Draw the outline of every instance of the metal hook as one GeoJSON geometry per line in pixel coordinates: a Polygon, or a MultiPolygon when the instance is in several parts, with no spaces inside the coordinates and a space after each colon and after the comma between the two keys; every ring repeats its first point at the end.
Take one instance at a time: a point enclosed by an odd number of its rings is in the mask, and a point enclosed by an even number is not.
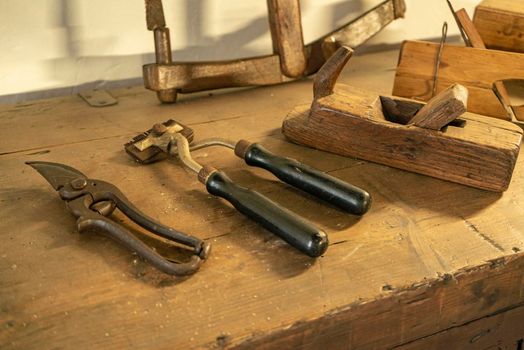
{"type": "Polygon", "coordinates": [[[432,96],[433,98],[436,94],[437,90],[438,77],[443,48],[447,38],[447,34],[448,26],[447,22],[444,22],[442,28],[442,34],[439,48],[435,64],[434,73],[432,96]]]}

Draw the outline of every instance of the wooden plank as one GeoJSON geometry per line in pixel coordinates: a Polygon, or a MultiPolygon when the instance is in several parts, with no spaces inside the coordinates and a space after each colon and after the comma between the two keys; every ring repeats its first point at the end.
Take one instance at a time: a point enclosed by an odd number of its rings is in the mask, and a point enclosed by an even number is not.
{"type": "MultiPolygon", "coordinates": [[[[295,104],[311,99],[311,81],[214,95],[182,96],[182,103],[171,106],[159,105],[154,96],[142,88],[125,89],[110,93],[119,99],[119,105],[101,109],[91,108],[77,96],[10,106],[0,106],[0,134],[4,153],[0,160],[0,349],[78,348],[139,349],[246,347],[250,345],[314,348],[320,344],[359,348],[396,346],[517,305],[521,299],[523,262],[518,250],[524,251],[524,186],[523,157],[519,162],[509,190],[502,196],[371,163],[326,153],[286,143],[279,130],[284,114],[295,104]],[[266,144],[268,149],[303,161],[371,191],[374,199],[371,211],[360,220],[302,194],[259,169],[249,168],[228,149],[201,150],[196,155],[199,161],[225,169],[235,181],[256,189],[327,230],[332,243],[325,256],[316,260],[308,259],[234,211],[222,201],[208,197],[193,174],[176,165],[174,160],[146,166],[135,165],[120,147],[133,135],[171,116],[193,127],[197,139],[215,136],[235,138],[243,137],[266,144]],[[167,224],[209,240],[214,245],[211,255],[198,274],[186,279],[173,279],[157,273],[132,254],[99,236],[79,236],[74,229],[75,221],[56,194],[39,175],[23,163],[28,159],[66,162],[91,176],[115,183],[141,210],[167,224]]],[[[385,92],[390,89],[398,52],[353,57],[340,80],[385,92]]],[[[177,258],[177,252],[163,249],[164,253],[177,258]]]]}
{"type": "Polygon", "coordinates": [[[295,78],[303,75],[306,68],[306,56],[304,50],[300,9],[300,4],[298,0],[267,0],[270,29],[273,45],[273,50],[275,54],[279,55],[282,73],[288,77],[295,78]]]}
{"type": "MultiPolygon", "coordinates": [[[[454,83],[458,83],[467,87],[469,91],[468,111],[484,115],[507,119],[507,113],[492,90],[494,82],[510,79],[524,79],[524,55],[514,53],[457,46],[445,45],[443,49],[438,80],[437,92],[441,91],[454,83]]],[[[426,101],[431,98],[434,76],[434,70],[439,44],[429,42],[413,41],[405,41],[402,46],[393,89],[393,95],[426,101]]]]}
{"type": "Polygon", "coordinates": [[[484,42],[488,48],[518,52],[524,52],[524,5],[521,1],[507,0],[484,0],[476,7],[473,22],[484,42]]]}
{"type": "MultiPolygon", "coordinates": [[[[268,101],[260,98],[251,101],[251,106],[240,104],[236,100],[229,98],[225,91],[211,96],[206,93],[181,96],[176,107],[168,107],[159,103],[154,95],[140,87],[129,88],[110,92],[117,100],[127,106],[124,110],[115,106],[107,107],[104,111],[94,108],[84,108],[88,105],[78,96],[0,106],[0,136],[3,141],[0,145],[0,154],[34,150],[52,148],[64,144],[85,142],[92,140],[125,136],[129,138],[149,128],[155,123],[172,118],[191,126],[199,124],[205,125],[210,122],[219,119],[229,120],[232,125],[236,119],[239,124],[257,122],[256,128],[241,131],[235,124],[231,126],[232,135],[247,138],[264,123],[264,118],[272,118],[279,121],[283,118],[285,113],[276,108],[272,109],[273,113],[268,116],[264,111],[268,109],[268,101]],[[222,111],[218,116],[211,106],[219,103],[222,111]],[[44,112],[49,112],[45,119],[39,116],[44,112]],[[187,103],[197,99],[199,104],[187,103]],[[18,118],[24,119],[23,123],[18,122],[18,118]],[[115,119],[122,120],[115,124],[115,119]],[[18,137],[22,134],[27,137],[18,137]]],[[[309,83],[304,81],[282,90],[277,86],[272,88],[267,94],[277,94],[288,100],[279,102],[282,109],[292,108],[292,104],[305,100],[310,93],[300,87],[309,83]]],[[[249,98],[251,91],[245,90],[236,92],[239,99],[249,98]]],[[[211,130],[205,133],[207,137],[214,136],[211,130]]]]}

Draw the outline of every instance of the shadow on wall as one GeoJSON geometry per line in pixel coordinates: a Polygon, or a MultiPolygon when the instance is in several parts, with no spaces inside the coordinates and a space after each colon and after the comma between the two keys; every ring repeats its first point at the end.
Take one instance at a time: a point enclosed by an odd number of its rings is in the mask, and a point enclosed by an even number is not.
{"type": "MultiPolygon", "coordinates": [[[[49,80],[64,82],[70,86],[55,89],[0,96],[0,103],[13,103],[30,100],[76,94],[81,91],[91,89],[111,89],[142,84],[141,69],[142,64],[154,62],[155,58],[153,51],[144,54],[128,55],[94,56],[82,54],[90,44],[83,34],[87,29],[82,20],[83,10],[81,1],[59,0],[60,12],[58,16],[59,27],[65,28],[64,45],[67,56],[47,60],[45,71],[50,73],[49,80]],[[120,74],[134,78],[115,80],[102,80],[107,76],[114,76],[120,74]]],[[[173,52],[173,60],[178,61],[190,61],[230,59],[262,55],[272,53],[268,21],[266,14],[254,18],[242,26],[224,34],[210,35],[208,24],[212,19],[209,10],[216,0],[185,0],[179,7],[184,11],[176,14],[176,18],[185,18],[185,46],[177,49],[175,40],[181,40],[181,33],[174,34],[177,23],[169,23],[169,0],[163,0],[167,19],[167,26],[171,29],[172,46],[176,48],[173,52]],[[261,52],[257,45],[252,45],[255,41],[264,43],[268,51],[261,52]]],[[[317,34],[318,29],[304,26],[306,40],[311,41],[323,34],[335,29],[383,0],[349,0],[321,5],[322,15],[318,14],[318,4],[313,0],[303,0],[301,2],[302,18],[312,16],[318,22],[321,33],[317,34]],[[317,35],[311,39],[306,38],[312,33],[317,35]]],[[[102,44],[112,46],[115,35],[124,36],[126,31],[123,27],[120,33],[110,33],[102,44]]],[[[143,21],[135,24],[147,32],[144,13],[143,21]]],[[[154,47],[152,33],[150,39],[151,51],[154,47]]],[[[134,2],[132,6],[141,6],[134,2]]]]}

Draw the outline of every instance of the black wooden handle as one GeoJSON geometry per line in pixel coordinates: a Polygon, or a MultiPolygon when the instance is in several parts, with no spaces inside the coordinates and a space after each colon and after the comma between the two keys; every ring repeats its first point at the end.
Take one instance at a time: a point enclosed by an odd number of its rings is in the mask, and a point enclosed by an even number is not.
{"type": "Polygon", "coordinates": [[[221,171],[214,171],[205,179],[205,184],[209,193],[223,198],[230,202],[238,211],[260,224],[265,228],[274,233],[291,245],[306,254],[312,257],[317,257],[323,254],[326,250],[328,246],[328,239],[326,233],[316,228],[310,223],[294,213],[282,207],[259,193],[238,185],[233,182],[221,171]]]}
{"type": "Polygon", "coordinates": [[[252,143],[242,140],[237,145],[235,152],[239,157],[243,158],[248,165],[263,168],[269,171],[281,180],[291,185],[307,192],[340,208],[347,212],[357,215],[363,215],[370,208],[371,198],[368,192],[332,176],[299,162],[294,159],[277,156],[270,152],[260,145],[256,143],[252,143]]]}

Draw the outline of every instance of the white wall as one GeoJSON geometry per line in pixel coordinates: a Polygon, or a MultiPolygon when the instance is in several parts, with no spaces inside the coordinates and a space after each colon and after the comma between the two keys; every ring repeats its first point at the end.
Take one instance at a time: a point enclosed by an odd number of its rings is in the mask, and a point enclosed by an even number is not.
{"type": "MultiPolygon", "coordinates": [[[[142,64],[154,61],[152,33],[146,30],[143,0],[0,0],[0,102],[13,102],[29,98],[45,97],[55,94],[74,93],[85,87],[103,87],[107,82],[120,81],[127,83],[139,83],[142,64]]],[[[223,0],[163,0],[167,23],[171,30],[172,42],[175,60],[206,60],[225,59],[271,53],[271,46],[264,0],[227,1],[223,0]]],[[[449,24],[449,35],[459,34],[444,0],[406,0],[407,8],[406,19],[397,21],[372,40],[368,45],[399,42],[405,39],[440,37],[442,21],[446,20],[449,24]]],[[[380,2],[381,0],[301,0],[305,42],[309,42],[337,27],[380,2]]],[[[464,6],[472,16],[476,0],[454,0],[456,9],[464,6]]]]}

